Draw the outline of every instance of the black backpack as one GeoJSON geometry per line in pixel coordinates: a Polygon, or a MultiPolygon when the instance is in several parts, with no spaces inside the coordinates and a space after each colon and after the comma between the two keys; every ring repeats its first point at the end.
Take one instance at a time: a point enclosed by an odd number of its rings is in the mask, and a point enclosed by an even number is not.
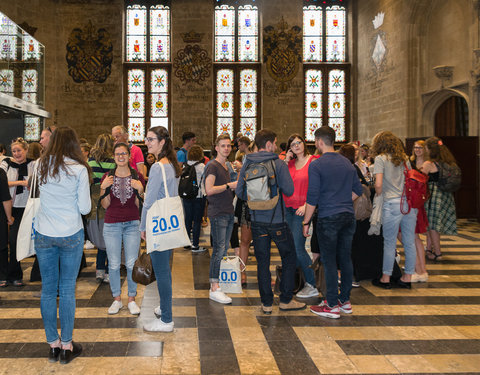
{"type": "Polygon", "coordinates": [[[460,188],[462,175],[461,170],[456,164],[451,165],[446,163],[441,162],[435,163],[439,172],[438,188],[443,191],[448,192],[455,192],[460,188]]]}
{"type": "Polygon", "coordinates": [[[178,194],[181,198],[186,199],[193,199],[197,197],[199,191],[200,185],[199,181],[197,181],[197,175],[196,171],[195,166],[202,162],[199,161],[192,165],[184,164],[184,168],[180,177],[178,188],[178,194]]]}

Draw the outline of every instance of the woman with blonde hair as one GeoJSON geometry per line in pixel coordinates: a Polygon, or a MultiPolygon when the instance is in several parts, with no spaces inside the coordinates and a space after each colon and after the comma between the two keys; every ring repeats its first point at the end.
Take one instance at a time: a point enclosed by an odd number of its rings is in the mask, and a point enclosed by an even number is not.
{"type": "Polygon", "coordinates": [[[24,286],[22,268],[16,257],[17,238],[19,227],[29,195],[28,184],[28,178],[32,175],[34,164],[32,159],[27,158],[28,144],[23,138],[15,138],[11,144],[12,158],[6,158],[0,163],[0,167],[6,172],[8,180],[9,189],[13,204],[12,211],[12,215],[14,219],[13,225],[10,226],[9,241],[10,255],[6,252],[1,255],[0,262],[5,274],[0,281],[0,287],[5,287],[10,283],[14,286],[24,286]]]}
{"type": "Polygon", "coordinates": [[[375,285],[387,289],[392,288],[391,277],[395,260],[396,245],[399,228],[401,229],[405,255],[405,274],[396,282],[399,287],[411,289],[411,276],[415,271],[416,252],[415,247],[415,230],[417,209],[411,208],[407,214],[403,214],[408,211],[408,204],[401,199],[404,190],[405,178],[404,173],[405,167],[411,168],[410,163],[406,154],[401,140],[389,131],[383,131],[375,135],[372,146],[375,157],[374,170],[376,195],[383,195],[382,219],[384,242],[384,248],[382,272],[381,278],[371,281],[375,285]]]}
{"type": "Polygon", "coordinates": [[[436,137],[431,137],[424,143],[430,159],[423,164],[422,172],[429,175],[430,200],[425,204],[428,220],[428,237],[431,247],[426,249],[427,257],[431,260],[439,261],[443,259],[440,246],[440,234],[449,235],[457,235],[456,216],[455,201],[452,193],[441,190],[438,186],[439,176],[439,168],[441,164],[456,165],[456,160],[447,147],[443,144],[442,140],[436,137]]]}

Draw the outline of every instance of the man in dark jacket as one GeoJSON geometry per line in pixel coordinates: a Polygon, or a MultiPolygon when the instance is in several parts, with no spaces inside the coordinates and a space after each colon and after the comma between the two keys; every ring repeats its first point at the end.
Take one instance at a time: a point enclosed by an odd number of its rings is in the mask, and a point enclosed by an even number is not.
{"type": "Polygon", "coordinates": [[[277,192],[279,196],[278,203],[271,209],[251,209],[251,227],[257,265],[258,282],[262,305],[262,309],[265,314],[272,313],[273,295],[271,284],[270,261],[271,240],[277,245],[282,261],[282,277],[280,285],[280,310],[296,310],[303,309],[306,305],[293,299],[294,280],[296,267],[296,256],[293,236],[285,220],[284,211],[284,202],[281,195],[291,196],[294,191],[294,186],[286,164],[280,160],[275,152],[277,139],[275,133],[266,129],[262,129],[255,135],[255,141],[259,152],[247,155],[239,176],[236,193],[239,198],[248,201],[248,193],[245,178],[245,172],[251,163],[274,162],[276,185],[272,186],[272,191],[277,192]]]}

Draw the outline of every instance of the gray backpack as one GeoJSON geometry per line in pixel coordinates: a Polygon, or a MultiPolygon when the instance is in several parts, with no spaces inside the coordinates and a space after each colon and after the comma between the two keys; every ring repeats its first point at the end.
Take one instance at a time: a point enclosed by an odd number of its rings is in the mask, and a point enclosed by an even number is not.
{"type": "Polygon", "coordinates": [[[276,176],[275,165],[272,159],[262,162],[249,164],[245,171],[245,184],[248,207],[252,210],[271,210],[277,205],[279,198],[279,192],[276,180],[276,176]]]}

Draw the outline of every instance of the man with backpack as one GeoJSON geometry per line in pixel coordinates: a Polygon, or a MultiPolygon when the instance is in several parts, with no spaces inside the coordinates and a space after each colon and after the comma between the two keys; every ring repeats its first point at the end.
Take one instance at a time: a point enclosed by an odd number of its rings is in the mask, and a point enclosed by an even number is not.
{"type": "Polygon", "coordinates": [[[272,314],[273,295],[271,283],[270,262],[271,240],[275,242],[282,260],[282,276],[280,284],[280,310],[297,310],[304,309],[306,305],[293,299],[294,282],[296,267],[296,255],[293,237],[285,219],[285,206],[281,195],[291,196],[294,191],[294,185],[286,164],[280,160],[275,152],[277,138],[274,132],[263,128],[255,135],[255,141],[259,152],[246,155],[245,161],[240,172],[236,193],[240,199],[247,201],[251,214],[251,225],[255,254],[257,261],[257,276],[262,305],[262,309],[265,314],[272,314]]]}
{"type": "Polygon", "coordinates": [[[182,168],[186,163],[187,161],[187,155],[189,150],[196,142],[196,135],[192,132],[186,132],[182,134],[183,145],[177,152],[177,158],[178,162],[182,168]]]}

